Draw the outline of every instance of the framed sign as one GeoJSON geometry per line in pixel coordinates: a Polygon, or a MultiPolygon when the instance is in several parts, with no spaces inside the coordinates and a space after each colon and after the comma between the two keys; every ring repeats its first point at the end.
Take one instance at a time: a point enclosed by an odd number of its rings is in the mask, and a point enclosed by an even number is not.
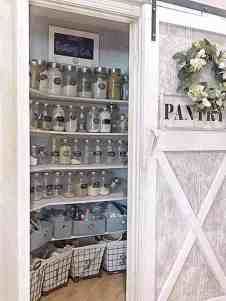
{"type": "Polygon", "coordinates": [[[99,66],[99,35],[87,32],[77,31],[70,29],[63,28],[50,25],[49,28],[49,60],[52,61],[65,64],[77,64],[87,66],[99,66]]]}
{"type": "Polygon", "coordinates": [[[224,112],[220,113],[221,112],[200,112],[194,111],[191,101],[187,96],[179,95],[163,95],[163,93],[160,97],[160,124],[161,128],[168,129],[200,129],[209,130],[222,129],[226,128],[226,116],[224,112]]]}

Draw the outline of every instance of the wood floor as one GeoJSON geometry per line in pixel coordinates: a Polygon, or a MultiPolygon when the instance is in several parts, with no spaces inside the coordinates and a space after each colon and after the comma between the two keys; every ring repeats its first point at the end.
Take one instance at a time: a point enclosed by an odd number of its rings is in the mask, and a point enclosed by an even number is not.
{"type": "Polygon", "coordinates": [[[125,301],[125,276],[124,272],[119,274],[111,274],[113,275],[106,274],[102,274],[102,277],[98,278],[89,279],[81,280],[77,283],[70,281],[67,287],[58,289],[51,293],[47,296],[42,298],[41,301],[125,301]]]}

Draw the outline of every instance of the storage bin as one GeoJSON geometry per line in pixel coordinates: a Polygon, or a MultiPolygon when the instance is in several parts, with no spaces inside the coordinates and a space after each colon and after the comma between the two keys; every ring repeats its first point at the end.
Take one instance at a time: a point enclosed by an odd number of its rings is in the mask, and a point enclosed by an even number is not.
{"type": "Polygon", "coordinates": [[[30,301],[37,301],[41,298],[43,281],[44,281],[45,269],[45,265],[43,260],[38,260],[32,268],[30,272],[30,301]]]}
{"type": "Polygon", "coordinates": [[[125,215],[120,215],[122,216],[111,217],[106,218],[106,232],[110,233],[113,232],[122,231],[126,231],[127,227],[127,216],[125,215]]]}
{"type": "Polygon", "coordinates": [[[70,238],[72,234],[72,220],[54,220],[53,223],[53,234],[54,238],[59,239],[61,239],[70,238]]]}
{"type": "Polygon", "coordinates": [[[62,253],[57,254],[45,260],[46,265],[44,278],[42,292],[46,293],[58,287],[60,287],[64,285],[68,282],[70,269],[71,265],[72,255],[72,248],[66,250],[62,250],[62,253]]]}
{"type": "Polygon", "coordinates": [[[73,236],[78,236],[93,235],[104,234],[105,232],[105,218],[101,218],[91,221],[73,221],[73,232],[72,230],[73,236]]]}
{"type": "Polygon", "coordinates": [[[80,278],[91,277],[97,275],[100,273],[101,265],[105,248],[106,244],[104,242],[100,244],[95,244],[82,247],[78,247],[73,249],[71,268],[70,274],[71,278],[75,281],[77,280],[77,282],[80,278]]]}
{"type": "Polygon", "coordinates": [[[39,228],[37,230],[33,230],[31,233],[30,240],[30,247],[31,251],[35,251],[34,250],[39,248],[49,241],[51,240],[52,236],[53,229],[53,225],[51,223],[44,221],[43,220],[40,224],[39,228]]]}
{"type": "Polygon", "coordinates": [[[113,272],[126,270],[127,250],[127,242],[128,241],[125,240],[121,241],[117,241],[107,242],[106,245],[104,256],[103,267],[105,271],[109,272],[113,272]]]}

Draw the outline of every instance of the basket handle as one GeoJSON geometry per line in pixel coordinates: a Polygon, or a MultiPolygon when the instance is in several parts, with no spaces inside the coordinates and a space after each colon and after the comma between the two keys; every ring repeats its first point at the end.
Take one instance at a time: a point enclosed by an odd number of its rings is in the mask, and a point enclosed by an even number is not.
{"type": "Polygon", "coordinates": [[[32,267],[32,271],[33,270],[35,271],[41,267],[42,262],[43,261],[39,260],[37,261],[36,261],[32,267]]]}

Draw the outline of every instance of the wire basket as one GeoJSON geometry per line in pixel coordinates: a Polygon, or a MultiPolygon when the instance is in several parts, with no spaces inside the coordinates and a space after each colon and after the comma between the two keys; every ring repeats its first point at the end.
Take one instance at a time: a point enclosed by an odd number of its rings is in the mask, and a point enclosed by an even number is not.
{"type": "Polygon", "coordinates": [[[72,256],[72,248],[68,249],[70,250],[64,250],[61,254],[57,254],[50,258],[45,260],[46,264],[44,280],[42,289],[43,293],[46,293],[58,287],[64,286],[68,281],[71,264],[72,256]]]}
{"type": "Polygon", "coordinates": [[[115,272],[122,271],[126,270],[127,254],[127,242],[128,241],[125,240],[121,241],[117,241],[107,242],[105,251],[104,255],[104,259],[103,266],[104,270],[108,272],[115,272]]]}
{"type": "Polygon", "coordinates": [[[41,298],[42,290],[43,283],[45,274],[45,265],[43,261],[42,260],[38,260],[33,266],[30,273],[30,301],[37,301],[41,298]]]}
{"type": "Polygon", "coordinates": [[[100,243],[102,244],[95,244],[82,247],[80,247],[74,248],[72,257],[72,261],[70,274],[71,278],[75,281],[78,281],[80,278],[93,277],[99,274],[100,272],[103,256],[106,245],[105,243],[100,243]]]}

